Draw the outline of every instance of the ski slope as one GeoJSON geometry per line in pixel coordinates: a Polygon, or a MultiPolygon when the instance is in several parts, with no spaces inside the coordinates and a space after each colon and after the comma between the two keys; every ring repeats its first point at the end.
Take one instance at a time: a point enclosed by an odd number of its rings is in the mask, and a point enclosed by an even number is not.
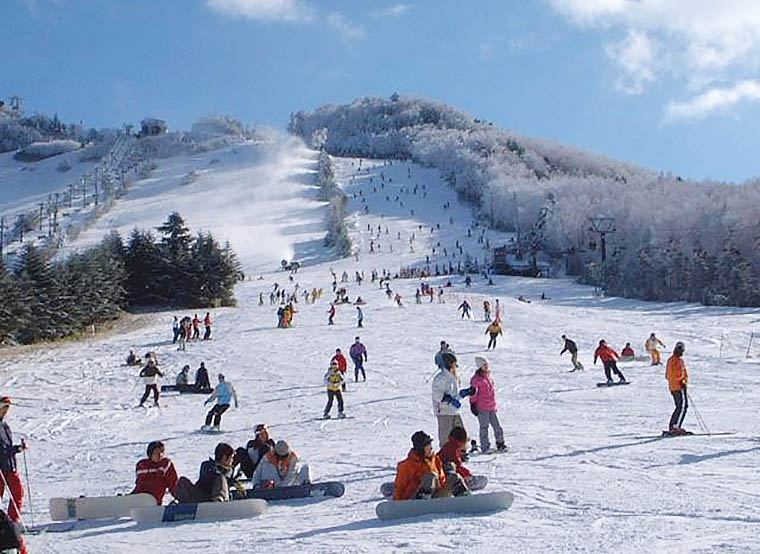
{"type": "MultiPolygon", "coordinates": [[[[317,155],[290,138],[265,145],[247,144],[220,152],[161,160],[151,178],[137,183],[106,217],[80,237],[74,248],[92,243],[109,230],[155,227],[173,210],[180,211],[192,229],[209,229],[236,249],[250,278],[236,288],[239,307],[211,311],[215,321],[213,341],[189,343],[185,353],[171,345],[171,316],[195,312],[175,311],[146,315],[143,326],[79,342],[1,351],[2,392],[19,400],[8,419],[17,437],[27,438],[35,524],[48,522],[47,499],[53,496],[99,495],[129,492],[148,440],[163,439],[179,473],[195,480],[199,466],[220,439],[238,447],[251,438],[254,424],[268,422],[274,439],[286,439],[311,467],[314,480],[341,480],[347,488],[343,498],[272,503],[264,516],[253,520],[149,526],[127,521],[78,522],[71,531],[29,537],[30,551],[51,553],[216,552],[436,552],[467,549],[474,552],[747,552],[760,550],[756,468],[760,446],[754,428],[760,376],[758,358],[745,358],[741,340],[720,352],[721,336],[739,337],[759,324],[760,311],[594,297],[591,289],[568,281],[497,277],[491,287],[479,276],[469,290],[457,276],[444,294],[445,303],[413,303],[419,279],[393,280],[390,287],[404,297],[404,308],[396,307],[370,278],[370,271],[447,260],[459,239],[465,252],[481,261],[485,253],[474,232],[466,237],[474,216],[432,170],[405,163],[359,160],[335,159],[337,177],[350,199],[348,225],[359,256],[340,260],[322,247],[324,206],[309,183],[317,155]],[[488,356],[498,389],[501,419],[510,453],[474,457],[467,465],[475,473],[489,476],[488,490],[508,489],[517,496],[510,511],[477,516],[433,517],[383,523],[374,516],[381,483],[393,479],[396,463],[406,457],[412,432],[422,429],[436,437],[429,390],[439,340],[447,340],[459,356],[464,382],[474,373],[474,355],[488,356]],[[669,346],[684,340],[693,402],[711,431],[737,431],[736,435],[659,440],[634,437],[656,435],[666,427],[673,406],[662,367],[651,367],[643,361],[620,364],[631,386],[597,389],[603,370],[590,357],[601,337],[619,351],[628,340],[641,355],[645,338],[653,331],[669,346]],[[129,348],[139,355],[154,349],[169,383],[184,364],[206,363],[213,381],[220,370],[236,386],[242,405],[223,416],[221,437],[197,433],[205,414],[202,395],[162,396],[163,408],[135,409],[142,391],[135,369],[123,365],[129,348]],[[367,383],[348,383],[345,420],[319,420],[327,397],[321,380],[336,346],[346,352],[358,333],[368,350],[367,383]],[[276,308],[267,300],[274,281],[288,288],[324,288],[324,296],[313,305],[298,304],[294,328],[277,330],[276,308]],[[326,326],[332,280],[330,269],[350,274],[349,295],[366,299],[364,328],[357,332],[354,306],[339,306],[335,326],[326,326]],[[482,301],[500,299],[507,324],[496,351],[486,353],[482,301]],[[586,371],[571,373],[569,356],[559,357],[563,332],[577,341],[586,371]],[[302,260],[306,265],[290,280],[278,267],[282,258],[302,260]],[[462,320],[456,308],[465,297],[474,308],[475,320],[462,320]],[[180,183],[191,169],[201,176],[187,186],[180,183]],[[355,270],[366,272],[360,288],[352,280],[355,270]],[[428,197],[407,192],[424,184],[428,197]],[[381,245],[370,254],[370,240],[381,245]],[[257,306],[262,291],[267,301],[257,306]]],[[[462,414],[471,437],[478,438],[475,418],[465,409],[462,414]]],[[[685,428],[698,430],[693,410],[686,418],[685,428]]],[[[490,242],[509,238],[487,231],[490,242]]],[[[445,277],[429,279],[432,285],[445,284],[445,277]]]]}

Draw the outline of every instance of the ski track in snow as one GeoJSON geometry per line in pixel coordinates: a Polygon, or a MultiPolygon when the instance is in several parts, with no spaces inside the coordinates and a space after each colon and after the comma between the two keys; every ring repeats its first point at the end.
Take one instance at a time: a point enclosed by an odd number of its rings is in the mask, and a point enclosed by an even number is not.
{"type": "MultiPolygon", "coordinates": [[[[337,177],[350,199],[348,225],[360,258],[338,259],[322,247],[324,207],[310,184],[317,155],[292,138],[268,144],[244,145],[222,151],[164,159],[151,177],[137,183],[112,211],[79,237],[72,250],[96,242],[107,230],[157,227],[173,209],[182,213],[192,230],[207,229],[236,248],[249,279],[235,289],[240,307],[211,310],[215,321],[213,341],[189,343],[184,353],[170,345],[172,315],[191,310],[150,314],[146,326],[83,341],[1,353],[4,391],[20,400],[9,421],[17,437],[26,437],[36,524],[47,522],[49,497],[127,493],[132,487],[135,466],[150,440],[163,439],[179,473],[192,479],[219,440],[242,446],[257,422],[269,422],[274,439],[284,438],[310,465],[315,479],[346,482],[345,497],[272,503],[263,517],[238,521],[147,526],[125,520],[78,522],[73,531],[28,537],[31,551],[51,553],[142,552],[258,552],[274,548],[297,552],[437,552],[467,549],[477,552],[746,552],[759,550],[756,472],[760,444],[754,430],[760,375],[756,359],[717,359],[721,332],[748,330],[757,321],[758,310],[648,303],[616,298],[594,298],[591,289],[562,280],[495,277],[490,287],[479,276],[468,290],[458,276],[444,294],[445,303],[413,302],[417,279],[391,281],[391,287],[402,294],[405,306],[398,309],[370,279],[370,271],[418,263],[439,243],[451,253],[456,239],[481,262],[486,251],[466,231],[473,216],[433,170],[398,161],[391,165],[365,159],[357,176],[358,160],[335,159],[337,177]],[[421,429],[437,436],[430,396],[434,352],[443,338],[459,353],[464,384],[474,372],[474,355],[486,355],[492,364],[509,453],[470,458],[470,469],[489,478],[488,490],[508,489],[517,495],[511,510],[480,516],[423,517],[386,523],[374,517],[380,483],[393,479],[396,464],[406,456],[412,432],[421,429]],[[603,336],[616,350],[629,340],[640,355],[645,337],[654,330],[669,346],[684,339],[693,401],[712,431],[738,431],[737,436],[634,440],[635,435],[655,435],[666,426],[673,407],[662,368],[639,361],[619,364],[632,386],[596,389],[603,370],[590,359],[595,345],[603,336]],[[161,409],[135,409],[143,389],[135,369],[122,365],[129,348],[139,355],[155,349],[168,383],[186,362],[194,370],[204,360],[213,381],[220,370],[237,388],[242,406],[224,415],[222,436],[198,434],[206,411],[202,396],[164,394],[161,409]],[[346,420],[319,421],[326,398],[321,380],[336,346],[346,353],[357,333],[368,348],[367,382],[354,383],[349,361],[346,420]],[[307,264],[294,277],[302,288],[323,287],[325,295],[313,305],[298,304],[294,328],[279,329],[267,296],[274,280],[291,289],[287,274],[278,270],[280,259],[292,257],[307,264]],[[335,326],[326,326],[331,289],[330,268],[350,274],[349,295],[366,299],[364,329],[356,329],[355,307],[339,305],[335,326]],[[487,353],[482,300],[500,298],[506,322],[497,350],[487,353]],[[570,373],[570,356],[559,357],[564,332],[578,342],[585,371],[570,373]],[[464,297],[472,304],[474,320],[462,320],[455,309],[464,297]],[[427,188],[427,198],[399,191],[416,183],[427,188]],[[202,176],[190,185],[178,184],[192,168],[202,176]],[[379,224],[381,252],[368,252],[379,224]],[[352,280],[355,270],[365,270],[366,281],[360,288],[352,280]],[[409,250],[410,233],[415,232],[414,252],[409,250]],[[256,305],[263,290],[267,304],[256,305]],[[517,302],[521,293],[533,303],[517,302]]],[[[464,405],[463,418],[472,437],[478,439],[477,422],[464,405]]],[[[504,241],[508,235],[487,231],[490,241],[504,241]]],[[[697,429],[692,409],[685,426],[697,429]]]]}

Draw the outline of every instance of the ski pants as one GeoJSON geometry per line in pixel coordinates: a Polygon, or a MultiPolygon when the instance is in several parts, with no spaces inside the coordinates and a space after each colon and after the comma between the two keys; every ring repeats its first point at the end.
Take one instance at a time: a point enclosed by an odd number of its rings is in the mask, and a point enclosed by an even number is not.
{"type": "Polygon", "coordinates": [[[444,470],[446,474],[447,478],[446,486],[442,486],[437,476],[433,473],[427,473],[421,477],[419,489],[414,497],[421,498],[428,494],[435,498],[458,496],[468,490],[466,483],[456,471],[454,465],[450,463],[444,465],[444,470]]]}
{"type": "Polygon", "coordinates": [[[688,407],[688,399],[686,387],[684,384],[680,390],[676,391],[671,391],[675,404],[675,408],[670,419],[669,428],[677,427],[681,427],[685,417],[688,407]]]}
{"type": "Polygon", "coordinates": [[[488,344],[487,349],[491,349],[492,347],[495,351],[496,345],[496,343],[498,334],[490,334],[490,339],[488,344]]]}
{"type": "Polygon", "coordinates": [[[466,315],[468,319],[471,319],[471,316],[469,310],[463,310],[462,313],[461,319],[464,319],[466,315]]]}
{"type": "Polygon", "coordinates": [[[460,415],[437,415],[439,442],[441,448],[445,445],[448,440],[449,434],[453,428],[458,426],[464,428],[463,420],[460,415]]]}
{"type": "Polygon", "coordinates": [[[154,383],[155,384],[145,384],[145,391],[140,401],[140,406],[145,402],[152,391],[154,399],[154,404],[158,405],[159,401],[159,392],[158,385],[154,383]]]}
{"type": "Polygon", "coordinates": [[[358,318],[358,322],[357,326],[358,328],[362,328],[363,326],[363,320],[361,317],[359,320],[358,318]]]}
{"type": "Polygon", "coordinates": [[[194,326],[193,331],[192,339],[195,340],[199,338],[200,331],[199,327],[195,327],[194,326]]]}
{"type": "Polygon", "coordinates": [[[363,358],[354,358],[353,361],[355,365],[355,382],[358,382],[359,373],[361,370],[363,380],[366,381],[366,374],[363,365],[363,358]]]}
{"type": "Polygon", "coordinates": [[[332,408],[334,398],[337,398],[338,410],[339,414],[344,412],[344,406],[342,394],[340,390],[335,391],[331,390],[327,390],[328,397],[328,401],[325,408],[324,415],[329,415],[332,408]]]}
{"type": "Polygon", "coordinates": [[[651,358],[651,365],[658,365],[661,363],[660,354],[659,350],[655,349],[653,349],[649,351],[651,358]]]}
{"type": "Polygon", "coordinates": [[[583,367],[578,360],[578,354],[576,350],[575,352],[571,352],[571,360],[575,370],[579,370],[584,368],[583,367]]]}
{"type": "Polygon", "coordinates": [[[228,404],[216,404],[207,414],[205,422],[205,425],[210,425],[213,418],[213,425],[219,427],[222,415],[229,409],[230,405],[228,404]]]}
{"type": "Polygon", "coordinates": [[[611,380],[611,371],[615,373],[620,379],[624,380],[625,378],[622,373],[618,369],[615,361],[613,360],[603,361],[604,367],[605,375],[608,381],[611,380]]]}
{"type": "Polygon", "coordinates": [[[490,449],[489,434],[489,426],[493,427],[495,439],[497,445],[504,443],[504,434],[497,415],[497,411],[488,411],[480,410],[478,414],[480,446],[481,451],[484,452],[490,449]]]}
{"type": "Polygon", "coordinates": [[[173,329],[173,344],[177,342],[178,338],[179,338],[180,332],[179,328],[175,328],[177,329],[173,329]]]}
{"type": "Polygon", "coordinates": [[[5,496],[6,483],[10,493],[10,497],[7,514],[10,519],[18,523],[20,520],[20,513],[23,507],[24,491],[19,475],[16,471],[10,472],[3,471],[0,481],[0,496],[5,496]]]}
{"type": "Polygon", "coordinates": [[[334,315],[330,315],[328,321],[328,325],[334,325],[334,315]]]}
{"type": "Polygon", "coordinates": [[[211,336],[211,326],[205,326],[205,331],[204,335],[203,340],[209,340],[211,336]]]}

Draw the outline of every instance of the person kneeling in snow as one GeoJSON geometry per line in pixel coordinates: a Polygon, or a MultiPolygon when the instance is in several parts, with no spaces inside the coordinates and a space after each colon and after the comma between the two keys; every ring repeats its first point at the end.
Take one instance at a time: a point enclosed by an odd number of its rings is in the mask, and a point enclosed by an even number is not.
{"type": "Polygon", "coordinates": [[[256,468],[252,478],[253,488],[270,488],[301,485],[310,483],[310,474],[308,464],[300,465],[300,460],[297,454],[291,450],[286,441],[281,440],[276,443],[274,451],[269,451],[256,468]]]}
{"type": "Polygon", "coordinates": [[[469,492],[464,482],[456,472],[454,464],[449,463],[444,465],[439,455],[435,454],[432,445],[433,439],[423,431],[417,431],[412,436],[412,442],[413,446],[406,459],[398,464],[396,477],[394,485],[394,500],[427,499],[435,497],[460,496],[469,492]]]}
{"type": "Polygon", "coordinates": [[[136,485],[131,494],[148,493],[155,497],[158,505],[162,504],[164,496],[167,490],[174,496],[178,477],[172,461],[168,457],[164,457],[165,447],[162,441],[151,441],[147,447],[147,458],[139,461],[136,466],[136,485]]]}
{"type": "Polygon", "coordinates": [[[230,492],[231,485],[244,494],[243,486],[232,478],[232,465],[234,454],[233,447],[226,443],[218,443],[215,449],[214,459],[206,460],[201,464],[198,481],[194,484],[185,477],[180,477],[177,482],[174,496],[179,503],[220,502],[231,501],[230,492]]]}

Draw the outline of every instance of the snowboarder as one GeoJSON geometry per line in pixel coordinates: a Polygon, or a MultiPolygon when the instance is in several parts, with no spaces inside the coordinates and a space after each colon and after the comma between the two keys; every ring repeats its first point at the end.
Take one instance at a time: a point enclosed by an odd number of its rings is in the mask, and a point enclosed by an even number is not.
{"type": "Polygon", "coordinates": [[[279,487],[294,486],[311,483],[308,464],[302,464],[298,455],[291,449],[286,441],[280,439],[276,444],[274,448],[268,452],[257,466],[252,478],[253,488],[263,488],[267,489],[279,487]]]}
{"type": "Polygon", "coordinates": [[[496,397],[496,390],[487,358],[476,356],[475,362],[478,369],[470,382],[470,407],[473,414],[478,418],[479,428],[480,447],[482,452],[486,452],[490,449],[489,434],[489,425],[493,427],[497,450],[502,451],[507,449],[504,440],[504,434],[497,415],[498,405],[496,397]]]}
{"type": "Polygon", "coordinates": [[[275,442],[269,437],[269,430],[266,424],[262,423],[256,425],[254,429],[255,433],[254,439],[248,441],[245,448],[240,447],[236,451],[234,465],[239,465],[243,473],[247,478],[251,479],[257,467],[267,454],[275,448],[275,442]]]}
{"type": "MultiPolygon", "coordinates": [[[[452,496],[452,484],[463,484],[462,480],[458,479],[453,464],[447,464],[449,468],[447,472],[439,455],[434,452],[432,445],[433,438],[423,431],[417,431],[412,436],[412,447],[409,452],[407,458],[398,464],[396,477],[394,483],[394,500],[427,499],[448,496],[452,496]]],[[[456,490],[461,496],[468,488],[460,485],[456,490]]]]}
{"type": "Polygon", "coordinates": [[[462,464],[465,460],[463,453],[466,452],[468,441],[467,431],[462,427],[454,427],[449,434],[448,440],[445,445],[441,448],[438,454],[443,464],[453,464],[457,474],[468,484],[472,480],[473,474],[462,464]]]}
{"type": "Polygon", "coordinates": [[[364,345],[360,341],[360,337],[357,336],[354,343],[349,350],[349,354],[355,366],[355,382],[358,382],[359,373],[361,370],[363,381],[366,381],[366,375],[363,364],[367,359],[367,351],[364,345]]]}
{"type": "Polygon", "coordinates": [[[338,407],[338,418],[345,418],[343,398],[341,391],[341,386],[343,383],[343,375],[339,368],[337,361],[333,360],[330,364],[330,366],[324,377],[324,383],[327,387],[328,400],[323,415],[324,419],[329,419],[333,403],[333,399],[337,399],[338,407]]]}
{"type": "Polygon", "coordinates": [[[139,406],[142,407],[152,391],[154,399],[154,406],[159,406],[159,398],[158,377],[163,377],[163,373],[158,368],[153,358],[149,358],[145,366],[141,371],[139,375],[145,385],[144,393],[140,401],[139,406]]]}
{"type": "Polygon", "coordinates": [[[336,309],[334,303],[330,303],[330,308],[327,313],[329,314],[328,321],[328,325],[334,325],[334,318],[336,313],[336,309]]]}
{"type": "Polygon", "coordinates": [[[467,315],[468,319],[472,319],[470,314],[470,310],[471,308],[467,301],[465,299],[456,310],[460,311],[461,309],[462,313],[461,319],[464,319],[467,315]]]}
{"type": "Polygon", "coordinates": [[[234,450],[228,443],[218,443],[214,452],[214,458],[205,461],[201,464],[198,481],[194,484],[185,477],[180,477],[175,488],[175,497],[179,503],[222,502],[227,502],[231,500],[230,491],[231,486],[245,494],[245,492],[240,484],[232,478],[232,464],[234,456],[234,450]]]}
{"type": "Polygon", "coordinates": [[[432,395],[433,409],[438,422],[439,446],[443,446],[448,439],[448,435],[452,428],[456,426],[465,427],[459,412],[461,405],[459,398],[469,395],[470,389],[460,391],[460,380],[457,374],[457,357],[451,352],[443,352],[442,357],[444,368],[440,369],[434,378],[432,384],[432,395]]]}
{"type": "Polygon", "coordinates": [[[661,340],[654,335],[656,334],[652,332],[650,336],[645,343],[645,347],[646,351],[650,354],[651,358],[651,365],[661,365],[661,356],[658,347],[665,348],[665,344],[660,341],[661,340]]]}
{"type": "MultiPolygon", "coordinates": [[[[360,306],[356,306],[357,312],[357,327],[362,329],[363,325],[363,312],[360,306]]],[[[358,304],[360,299],[357,299],[358,304]]]]}
{"type": "Polygon", "coordinates": [[[606,340],[600,340],[599,345],[594,354],[594,365],[596,364],[597,358],[601,359],[603,363],[607,384],[612,384],[611,370],[619,377],[619,383],[625,383],[626,379],[616,366],[616,361],[619,357],[618,353],[607,345],[606,340]]]}
{"type": "Polygon", "coordinates": [[[583,365],[577,360],[578,351],[576,343],[570,339],[568,339],[564,333],[561,337],[565,342],[564,347],[560,354],[561,356],[565,351],[569,351],[571,355],[571,361],[573,365],[571,372],[584,369],[583,365]]]}
{"type": "Polygon", "coordinates": [[[209,398],[203,403],[206,405],[216,399],[215,404],[207,414],[202,430],[210,430],[218,431],[220,426],[221,417],[229,408],[232,400],[234,399],[235,407],[239,408],[239,401],[235,390],[231,383],[227,382],[224,375],[220,373],[218,376],[218,384],[209,398]],[[210,426],[213,418],[213,427],[210,426]]]}
{"type": "Polygon", "coordinates": [[[669,424],[669,433],[673,435],[683,435],[689,433],[682,428],[683,423],[688,407],[688,395],[687,391],[688,375],[683,356],[685,349],[685,344],[680,341],[676,343],[672,356],[668,359],[666,367],[666,377],[669,383],[669,388],[675,404],[675,408],[671,416],[669,424]]]}
{"type": "Polygon", "coordinates": [[[331,363],[336,362],[340,371],[342,379],[342,390],[346,391],[345,375],[347,371],[347,361],[345,357],[342,353],[340,348],[337,348],[335,355],[331,359],[331,363]]]}
{"type": "Polygon", "coordinates": [[[165,449],[164,443],[160,441],[151,441],[147,447],[147,458],[140,460],[136,465],[136,485],[131,494],[146,493],[151,494],[155,498],[158,505],[162,504],[164,496],[167,490],[174,496],[176,486],[178,478],[173,462],[168,457],[164,457],[165,449]]]}
{"type": "Polygon", "coordinates": [[[210,314],[210,312],[207,312],[204,318],[205,333],[204,334],[203,340],[208,340],[211,338],[211,334],[212,320],[210,314]]]}
{"type": "Polygon", "coordinates": [[[495,322],[489,325],[484,333],[490,335],[490,339],[486,350],[491,349],[495,350],[496,346],[497,337],[503,334],[501,326],[495,322]]]}
{"type": "Polygon", "coordinates": [[[14,444],[11,430],[5,419],[9,413],[12,402],[10,396],[2,396],[0,400],[0,472],[2,472],[2,481],[0,481],[0,497],[5,495],[6,485],[9,490],[10,501],[7,513],[11,520],[18,523],[21,519],[21,512],[24,501],[24,490],[17,469],[16,455],[27,449],[27,443],[22,440],[20,444],[14,444]]]}
{"type": "Polygon", "coordinates": [[[631,346],[630,342],[627,342],[625,346],[621,352],[621,358],[620,356],[621,361],[624,360],[632,360],[636,357],[634,351],[631,346]]]}
{"type": "Polygon", "coordinates": [[[195,378],[195,382],[194,386],[197,392],[211,392],[211,387],[207,369],[204,362],[201,362],[199,367],[196,372],[195,378]]]}

